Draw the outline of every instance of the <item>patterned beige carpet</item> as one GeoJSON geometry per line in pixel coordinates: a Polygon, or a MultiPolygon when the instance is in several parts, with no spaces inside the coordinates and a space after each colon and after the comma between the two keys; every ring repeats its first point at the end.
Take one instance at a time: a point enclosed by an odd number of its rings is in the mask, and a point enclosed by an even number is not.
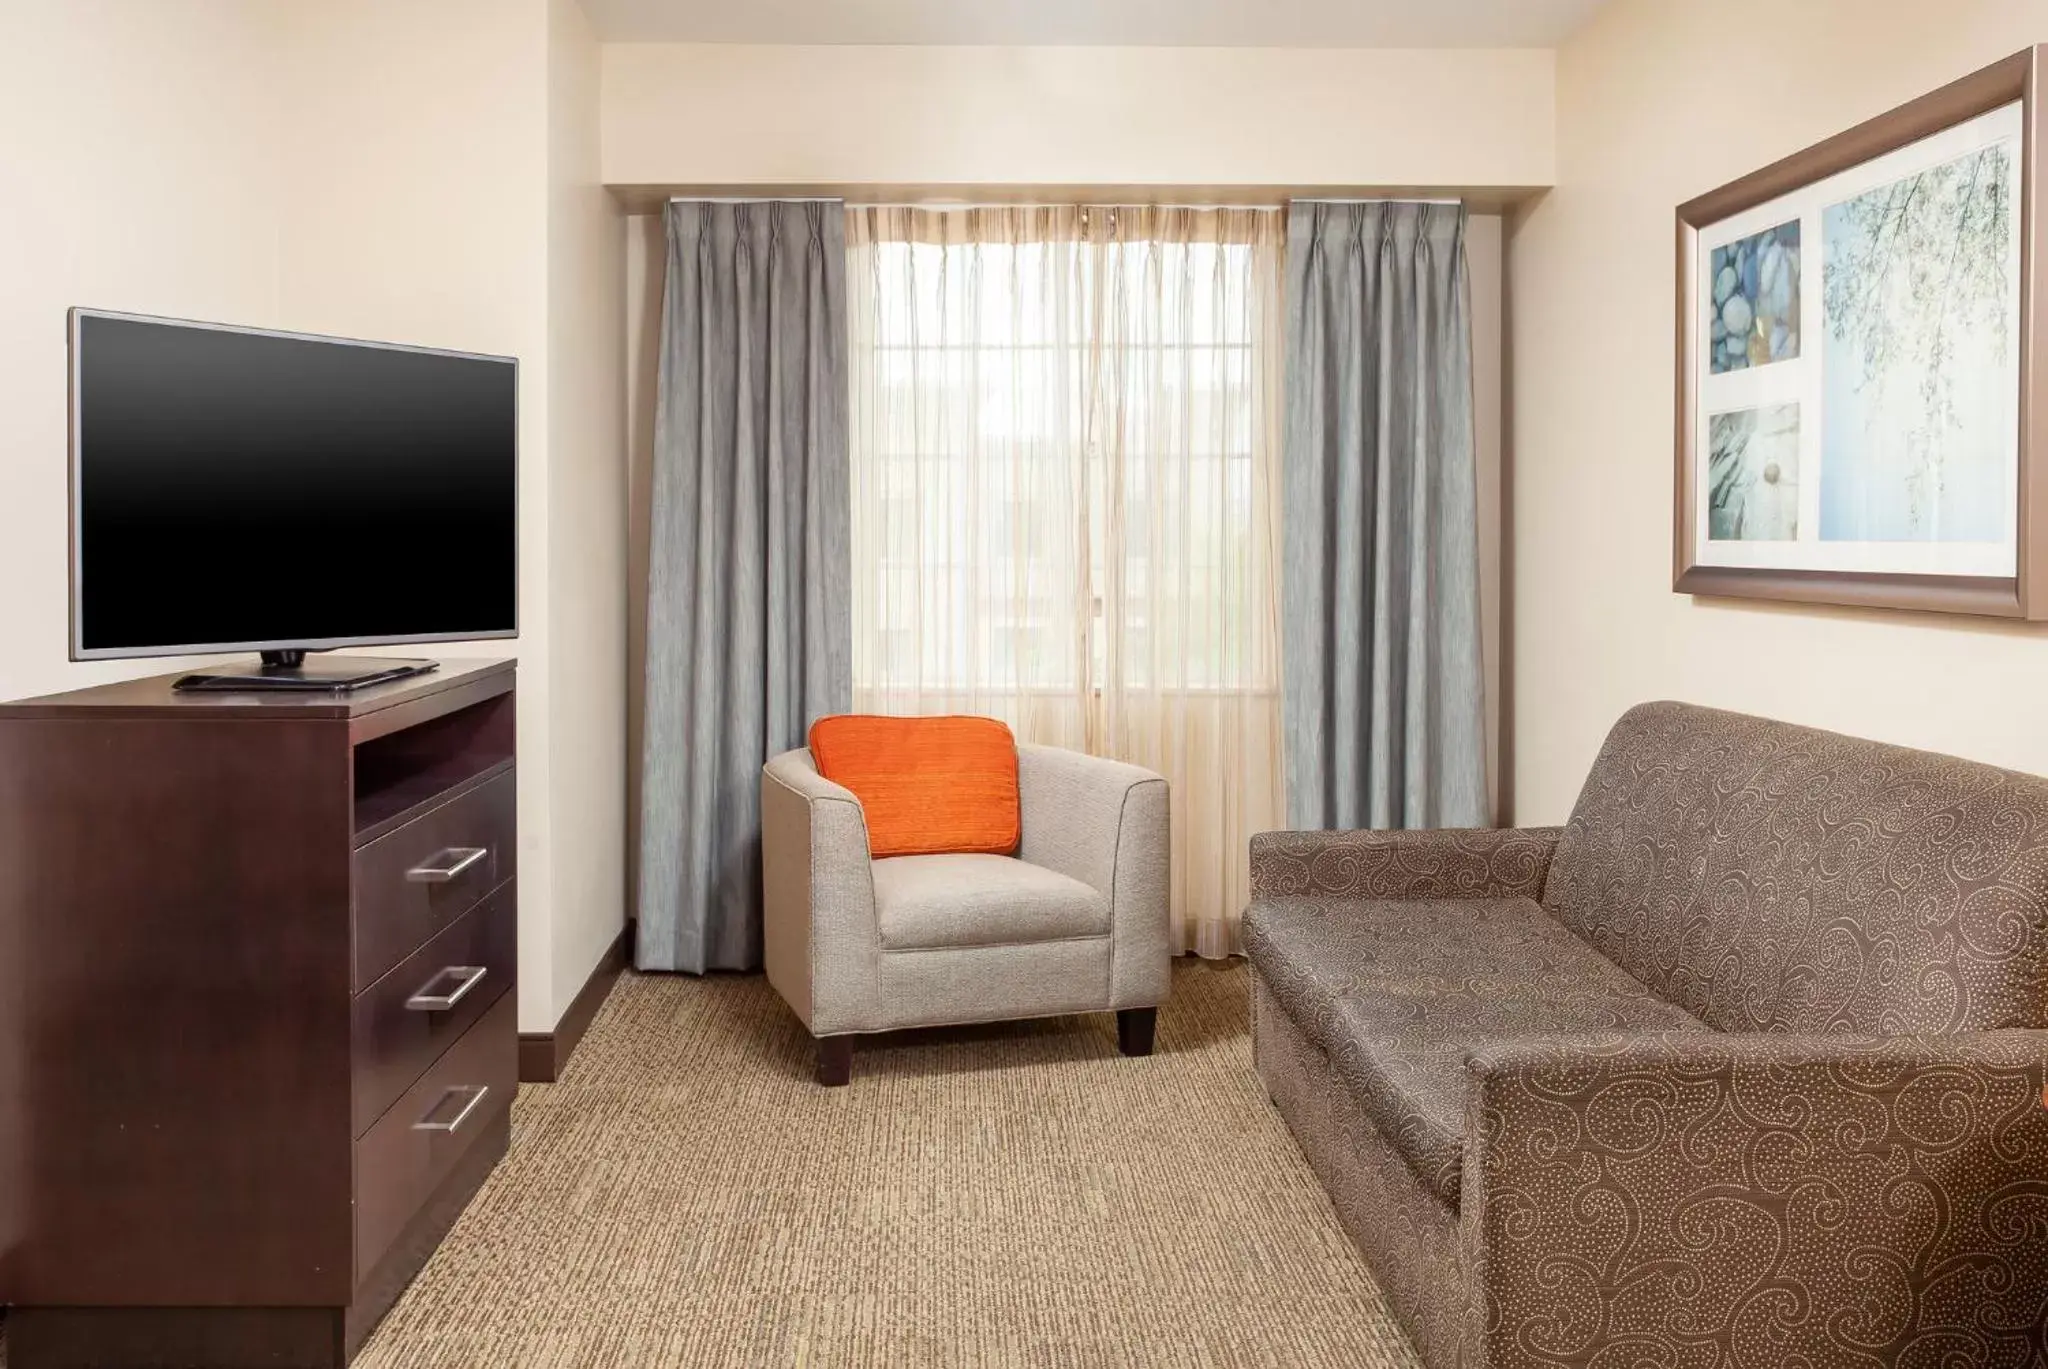
{"type": "Polygon", "coordinates": [[[1251,1071],[1245,969],[1181,961],[1151,1059],[1120,1057],[1111,1016],[902,1035],[856,1050],[852,1086],[828,1091],[812,1083],[810,1040],[760,977],[625,977],[556,1085],[525,1086],[515,1106],[512,1150],[431,1263],[363,1350],[361,1369],[604,1369],[646,1366],[1413,1366],[1412,1354],[1251,1071]]]}
{"type": "Polygon", "coordinates": [[[631,976],[622,979],[558,1084],[523,1087],[515,1106],[511,1152],[357,1360],[360,1369],[659,1369],[669,1366],[1074,1366],[1412,1367],[1416,1362],[1251,1070],[1245,969],[1182,960],[1151,1059],[1119,1057],[1109,1016],[893,1036],[855,1051],[853,1085],[828,1091],[811,1082],[809,1039],[760,977],[631,976]]]}

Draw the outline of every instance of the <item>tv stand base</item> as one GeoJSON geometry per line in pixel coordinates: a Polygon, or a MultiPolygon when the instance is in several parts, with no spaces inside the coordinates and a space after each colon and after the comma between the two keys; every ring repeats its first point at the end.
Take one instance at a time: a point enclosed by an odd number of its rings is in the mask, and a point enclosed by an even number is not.
{"type": "Polygon", "coordinates": [[[280,690],[342,693],[432,672],[438,663],[427,660],[369,657],[309,657],[303,649],[261,652],[260,664],[254,669],[245,668],[190,674],[178,678],[171,687],[177,691],[239,692],[280,690]]]}

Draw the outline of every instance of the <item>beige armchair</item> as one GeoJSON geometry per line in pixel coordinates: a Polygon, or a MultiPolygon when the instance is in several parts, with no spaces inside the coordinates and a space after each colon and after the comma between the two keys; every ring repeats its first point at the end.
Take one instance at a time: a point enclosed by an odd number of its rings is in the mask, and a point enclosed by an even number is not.
{"type": "Polygon", "coordinates": [[[1168,791],[1164,778],[1138,767],[1050,747],[1018,746],[1022,838],[1014,856],[952,854],[871,859],[864,815],[855,794],[819,775],[807,749],[783,753],[764,766],[762,788],[766,977],[817,1039],[817,1079],[828,1086],[848,1083],[854,1036],[906,1028],[1115,1010],[1122,1053],[1140,1057],[1151,1050],[1156,1007],[1168,995],[1168,791]]]}

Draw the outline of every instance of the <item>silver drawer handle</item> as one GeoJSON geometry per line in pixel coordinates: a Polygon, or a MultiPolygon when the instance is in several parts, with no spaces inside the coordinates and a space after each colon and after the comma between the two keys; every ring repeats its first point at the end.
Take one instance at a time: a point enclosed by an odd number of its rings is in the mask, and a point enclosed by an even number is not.
{"type": "Polygon", "coordinates": [[[453,1008],[486,976],[486,966],[451,966],[443,969],[406,1000],[405,1007],[410,1010],[436,1012],[453,1008]],[[451,977],[459,977],[460,981],[450,992],[438,994],[427,991],[451,977]]]}
{"type": "Polygon", "coordinates": [[[472,848],[452,847],[440,851],[420,865],[407,870],[405,877],[408,882],[421,883],[446,883],[455,879],[489,854],[489,848],[472,848]]]}
{"type": "Polygon", "coordinates": [[[454,1133],[476,1109],[489,1092],[488,1086],[459,1085],[449,1088],[424,1117],[413,1125],[413,1130],[454,1133]],[[469,1094],[468,1100],[450,1120],[443,1122],[430,1120],[439,1107],[450,1098],[462,1094],[469,1094]]]}

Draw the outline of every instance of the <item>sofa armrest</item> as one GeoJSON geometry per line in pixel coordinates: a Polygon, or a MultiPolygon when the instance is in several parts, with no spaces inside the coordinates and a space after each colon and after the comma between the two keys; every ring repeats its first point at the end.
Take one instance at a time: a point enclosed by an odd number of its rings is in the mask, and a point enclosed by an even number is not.
{"type": "Polygon", "coordinates": [[[1540,897],[1562,828],[1317,831],[1266,832],[1251,839],[1252,896],[1295,896],[1406,900],[1456,898],[1540,897]]]}
{"type": "Polygon", "coordinates": [[[2038,1252],[2048,1228],[2048,1111],[2042,1110],[2048,1031],[2002,1031],[1938,1037],[1863,1038],[1689,1033],[1523,1041],[1478,1049],[1470,1055],[1462,1212],[1488,1366],[1690,1362],[1709,1346],[1738,1363],[2023,1363],[2048,1311],[2038,1252]]]}
{"type": "Polygon", "coordinates": [[[874,1006],[878,939],[869,842],[863,810],[853,792],[819,775],[807,749],[771,757],[762,770],[762,848],[764,903],[764,960],[768,979],[814,1033],[824,1035],[862,1029],[874,1006]]]}
{"type": "Polygon", "coordinates": [[[1094,888],[1110,905],[1112,938],[1111,1007],[1154,1006],[1165,999],[1170,973],[1168,881],[1169,827],[1168,786],[1163,777],[1141,767],[1049,746],[1018,745],[1021,838],[1017,854],[1023,861],[1062,873],[1094,888]]]}

